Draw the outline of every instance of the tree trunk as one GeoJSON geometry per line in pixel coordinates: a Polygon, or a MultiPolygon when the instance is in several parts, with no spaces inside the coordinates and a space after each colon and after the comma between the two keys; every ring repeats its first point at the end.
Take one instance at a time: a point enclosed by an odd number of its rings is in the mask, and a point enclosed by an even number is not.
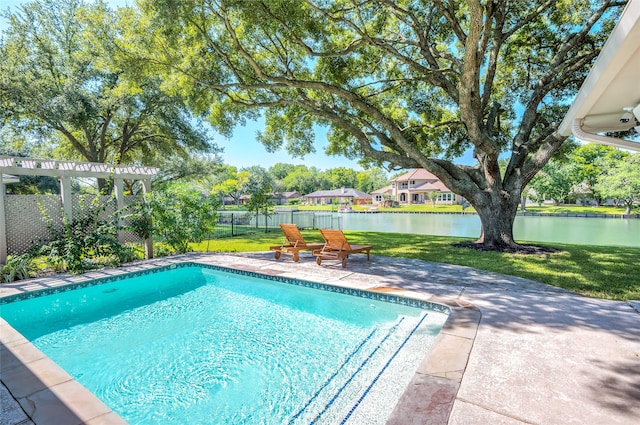
{"type": "Polygon", "coordinates": [[[515,200],[510,197],[505,198],[494,199],[494,202],[486,203],[485,206],[475,206],[476,210],[481,220],[482,226],[481,234],[476,243],[483,243],[486,248],[499,250],[507,248],[514,248],[518,246],[513,237],[513,226],[520,198],[515,196],[515,200]]]}
{"type": "Polygon", "coordinates": [[[106,179],[102,178],[97,178],[97,188],[99,193],[103,193],[104,189],[105,191],[106,183],[106,179]]]}

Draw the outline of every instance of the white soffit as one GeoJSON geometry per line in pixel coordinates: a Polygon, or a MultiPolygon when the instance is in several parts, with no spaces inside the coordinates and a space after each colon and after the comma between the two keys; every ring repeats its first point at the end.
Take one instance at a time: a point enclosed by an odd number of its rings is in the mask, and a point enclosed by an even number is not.
{"type": "MultiPolygon", "coordinates": [[[[558,131],[565,136],[572,134],[572,127],[576,124],[583,132],[590,133],[610,132],[628,130],[635,125],[633,117],[628,123],[620,123],[626,108],[634,108],[640,104],[640,0],[631,0],[624,9],[617,24],[608,39],[560,126],[558,131]]],[[[620,139],[622,147],[640,150],[640,143],[620,139]]]]}

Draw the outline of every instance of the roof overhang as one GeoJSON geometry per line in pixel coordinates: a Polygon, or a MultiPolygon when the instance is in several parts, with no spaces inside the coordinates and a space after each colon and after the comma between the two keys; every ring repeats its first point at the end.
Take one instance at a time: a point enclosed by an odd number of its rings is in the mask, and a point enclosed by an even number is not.
{"type": "Polygon", "coordinates": [[[627,149],[640,150],[640,142],[595,134],[599,133],[626,131],[639,125],[640,117],[640,1],[629,1],[623,11],[617,24],[608,39],[560,126],[558,131],[564,136],[573,135],[581,140],[611,145],[627,149]]]}

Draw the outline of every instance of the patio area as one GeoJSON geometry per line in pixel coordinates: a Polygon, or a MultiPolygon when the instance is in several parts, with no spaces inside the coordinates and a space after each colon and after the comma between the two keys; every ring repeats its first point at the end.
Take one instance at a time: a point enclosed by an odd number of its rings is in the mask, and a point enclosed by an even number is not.
{"type": "MultiPolygon", "coordinates": [[[[152,260],[121,268],[96,271],[87,275],[49,278],[0,286],[0,296],[69,282],[149,268],[175,261],[196,261],[263,273],[376,291],[406,293],[452,306],[453,314],[387,423],[396,424],[625,424],[640,422],[640,305],[636,302],[618,302],[586,298],[558,288],[518,278],[440,263],[372,256],[371,262],[359,256],[351,257],[346,270],[336,261],[326,261],[319,267],[309,253],[301,254],[299,263],[294,263],[290,257],[275,260],[272,252],[233,254],[192,254],[180,257],[152,260]]],[[[2,424],[61,423],[35,408],[27,414],[1,385],[2,399],[2,424]]],[[[100,409],[89,409],[94,416],[83,416],[82,407],[72,409],[78,423],[119,423],[113,415],[100,409]]],[[[7,351],[6,334],[1,332],[3,362],[7,351]]],[[[4,372],[1,381],[11,390],[12,384],[6,382],[4,372]]],[[[22,394],[23,401],[33,398],[31,394],[22,394]]]]}

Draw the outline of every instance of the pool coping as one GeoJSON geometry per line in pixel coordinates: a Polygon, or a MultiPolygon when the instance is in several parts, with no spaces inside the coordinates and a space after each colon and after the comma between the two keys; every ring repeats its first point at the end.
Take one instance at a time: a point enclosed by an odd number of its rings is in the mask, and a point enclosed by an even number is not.
{"type": "MultiPolygon", "coordinates": [[[[446,306],[449,310],[449,316],[431,348],[417,369],[389,418],[386,424],[447,424],[474,343],[481,317],[480,310],[474,306],[457,299],[446,298],[392,287],[358,288],[351,285],[338,285],[317,281],[320,285],[355,289],[378,294],[391,293],[395,296],[446,306]]],[[[127,424],[124,420],[16,331],[4,320],[0,318],[0,379],[22,410],[26,419],[37,425],[60,424],[127,424]]],[[[98,270],[81,275],[60,275],[0,285],[0,299],[14,295],[83,283],[97,279],[110,281],[133,273],[149,271],[177,264],[192,263],[227,268],[216,263],[217,254],[199,255],[187,255],[143,261],[122,267],[98,270]]],[[[235,264],[232,268],[259,275],[276,276],[280,273],[266,269],[255,270],[250,264],[245,267],[235,264]]],[[[308,278],[288,278],[284,280],[316,281],[308,278]]]]}

